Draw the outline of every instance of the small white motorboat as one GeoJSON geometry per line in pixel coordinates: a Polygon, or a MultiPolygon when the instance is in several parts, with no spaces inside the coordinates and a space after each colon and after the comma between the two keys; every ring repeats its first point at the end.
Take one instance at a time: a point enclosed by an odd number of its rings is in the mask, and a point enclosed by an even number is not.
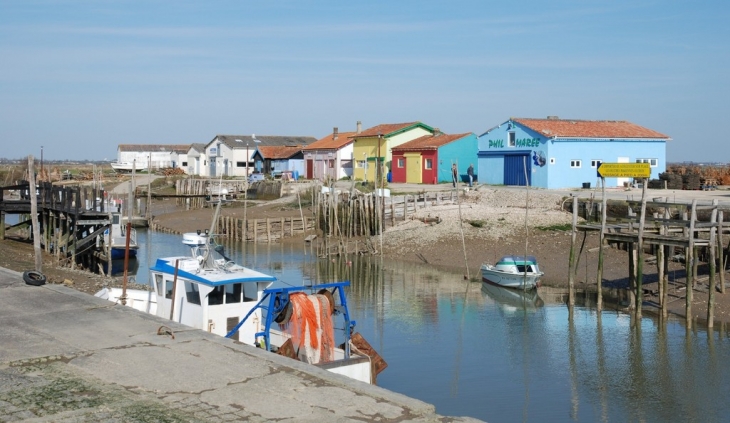
{"type": "Polygon", "coordinates": [[[487,283],[515,289],[530,290],[539,286],[539,280],[543,273],[539,269],[537,262],[534,256],[527,256],[505,255],[494,265],[484,263],[481,267],[482,280],[487,283]]]}
{"type": "Polygon", "coordinates": [[[120,173],[131,173],[133,170],[138,171],[147,171],[147,164],[134,162],[135,163],[129,162],[112,162],[110,165],[115,172],[120,173]]]}

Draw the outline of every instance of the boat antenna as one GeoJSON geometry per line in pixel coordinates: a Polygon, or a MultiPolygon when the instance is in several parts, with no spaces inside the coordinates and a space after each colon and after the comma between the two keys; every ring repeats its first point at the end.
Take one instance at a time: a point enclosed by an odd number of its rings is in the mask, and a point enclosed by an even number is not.
{"type": "Polygon", "coordinates": [[[209,245],[213,238],[214,231],[217,227],[217,223],[220,213],[221,206],[222,202],[222,173],[219,179],[219,185],[218,200],[213,216],[210,229],[208,233],[209,237],[207,242],[208,244],[205,253],[204,258],[206,262],[209,255],[209,245]]]}

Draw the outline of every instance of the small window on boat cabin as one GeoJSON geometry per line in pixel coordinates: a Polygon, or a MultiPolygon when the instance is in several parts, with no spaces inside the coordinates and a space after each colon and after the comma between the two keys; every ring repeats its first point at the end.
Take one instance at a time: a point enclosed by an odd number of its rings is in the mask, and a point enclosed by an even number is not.
{"type": "Polygon", "coordinates": [[[517,264],[519,265],[516,265],[518,273],[533,272],[532,266],[530,265],[523,265],[517,264]]]}
{"type": "Polygon", "coordinates": [[[597,168],[599,164],[600,166],[601,160],[598,160],[595,159],[591,160],[591,168],[597,168]]]}
{"type": "Polygon", "coordinates": [[[225,285],[225,304],[237,303],[241,303],[241,297],[242,287],[240,283],[237,284],[225,285]]]}
{"type": "Polygon", "coordinates": [[[243,300],[244,302],[248,302],[257,301],[257,284],[248,283],[248,284],[243,285],[243,294],[244,298],[243,300]]]}
{"type": "Polygon", "coordinates": [[[156,291],[157,295],[162,296],[164,295],[162,281],[163,283],[163,278],[161,274],[155,274],[154,276],[156,288],[156,291]]]}
{"type": "Polygon", "coordinates": [[[515,147],[516,145],[516,136],[515,132],[508,132],[508,147],[515,147]]]}
{"type": "Polygon", "coordinates": [[[570,167],[573,168],[581,168],[582,166],[581,160],[575,160],[575,159],[570,161],[570,167]]]}
{"type": "Polygon", "coordinates": [[[172,299],[173,293],[173,281],[171,280],[166,280],[165,283],[165,298],[168,299],[172,299]]]}
{"type": "Polygon", "coordinates": [[[216,286],[208,295],[208,305],[218,305],[223,304],[224,296],[224,286],[216,286]]]}
{"type": "Polygon", "coordinates": [[[199,290],[198,284],[187,281],[185,283],[185,287],[187,302],[193,304],[201,305],[200,295],[199,290]]]}

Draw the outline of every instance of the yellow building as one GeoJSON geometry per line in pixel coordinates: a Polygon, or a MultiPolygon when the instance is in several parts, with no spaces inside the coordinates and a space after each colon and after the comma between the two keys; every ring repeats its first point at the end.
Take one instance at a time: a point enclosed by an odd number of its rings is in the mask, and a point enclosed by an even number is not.
{"type": "Polygon", "coordinates": [[[420,122],[411,122],[409,123],[383,124],[372,127],[362,131],[358,130],[356,134],[350,137],[354,139],[353,148],[353,159],[354,163],[353,176],[354,180],[360,180],[374,182],[378,176],[384,180],[391,167],[392,154],[391,149],[407,142],[423,136],[433,134],[435,129],[420,122]]]}

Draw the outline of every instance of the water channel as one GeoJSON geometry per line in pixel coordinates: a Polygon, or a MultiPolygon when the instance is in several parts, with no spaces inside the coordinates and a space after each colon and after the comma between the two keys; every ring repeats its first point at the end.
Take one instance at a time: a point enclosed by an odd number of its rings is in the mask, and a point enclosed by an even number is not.
{"type": "MultiPolygon", "coordinates": [[[[363,256],[342,260],[320,260],[303,246],[239,244],[226,246],[226,253],[242,264],[276,276],[283,285],[351,280],[348,298],[352,318],[357,321],[357,330],[378,350],[390,366],[377,378],[379,386],[434,404],[439,414],[469,416],[492,422],[583,422],[614,421],[671,422],[715,422],[730,420],[730,401],[725,402],[725,394],[730,388],[730,341],[724,333],[699,328],[688,332],[680,319],[661,323],[647,316],[638,322],[617,310],[599,313],[588,307],[576,307],[571,321],[561,296],[542,288],[538,296],[526,296],[464,280],[463,276],[416,265],[363,256]]],[[[150,257],[188,254],[179,236],[138,230],[139,251],[137,261],[136,283],[147,283],[150,257]]]]}

